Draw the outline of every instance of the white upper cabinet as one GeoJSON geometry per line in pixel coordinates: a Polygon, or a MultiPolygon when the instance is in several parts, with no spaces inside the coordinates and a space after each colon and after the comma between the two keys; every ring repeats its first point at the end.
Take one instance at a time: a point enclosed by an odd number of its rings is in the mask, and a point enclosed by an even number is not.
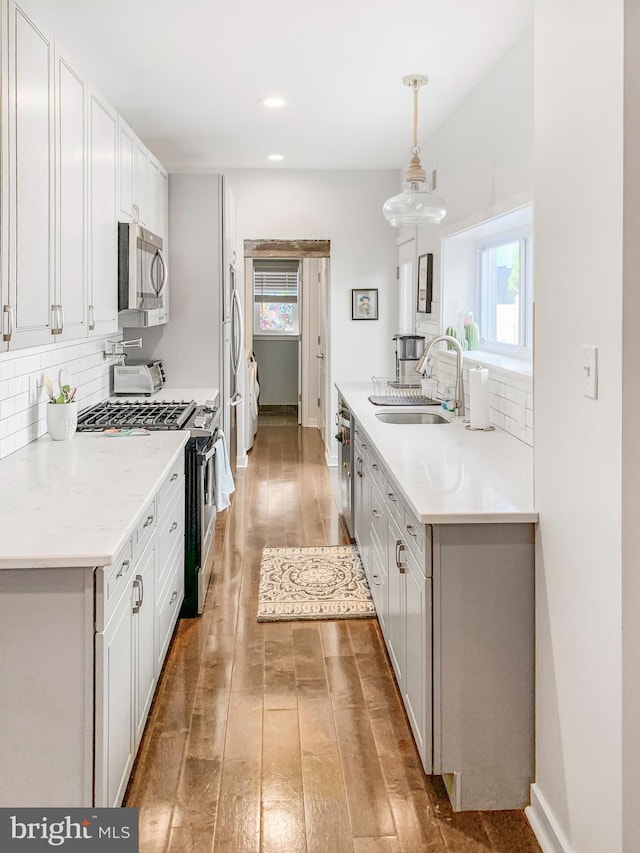
{"type": "Polygon", "coordinates": [[[136,138],[134,148],[133,200],[133,220],[143,225],[147,226],[147,210],[146,206],[147,190],[147,180],[148,152],[146,148],[140,140],[136,138]]]}
{"type": "Polygon", "coordinates": [[[147,167],[147,183],[146,206],[146,227],[155,234],[159,234],[160,228],[160,213],[159,204],[160,182],[160,165],[157,159],[149,153],[147,167]]]}
{"type": "Polygon", "coordinates": [[[136,140],[135,134],[123,119],[119,116],[118,125],[118,220],[131,222],[133,218],[134,168],[134,151],[136,140]]]}
{"type": "Polygon", "coordinates": [[[87,293],[86,282],[88,269],[87,254],[87,85],[60,51],[56,49],[55,83],[56,89],[55,108],[56,172],[56,240],[55,299],[60,322],[55,332],[64,340],[85,337],[87,333],[87,293]]]}
{"type": "Polygon", "coordinates": [[[8,302],[8,183],[5,177],[9,175],[8,164],[8,80],[7,17],[8,9],[4,4],[0,4],[1,17],[0,22],[0,309],[0,352],[6,350],[7,346],[6,338],[9,334],[11,319],[11,307],[8,302]]]}
{"type": "Polygon", "coordinates": [[[51,333],[60,327],[60,311],[55,307],[54,279],[54,49],[52,37],[40,28],[28,17],[17,3],[8,2],[8,51],[9,59],[8,100],[9,141],[8,276],[9,330],[11,347],[30,346],[52,341],[51,333]]]}
{"type": "Polygon", "coordinates": [[[118,330],[117,265],[117,210],[116,206],[117,186],[117,114],[105,99],[92,90],[89,97],[89,323],[89,334],[102,335],[114,332],[118,330]]]}

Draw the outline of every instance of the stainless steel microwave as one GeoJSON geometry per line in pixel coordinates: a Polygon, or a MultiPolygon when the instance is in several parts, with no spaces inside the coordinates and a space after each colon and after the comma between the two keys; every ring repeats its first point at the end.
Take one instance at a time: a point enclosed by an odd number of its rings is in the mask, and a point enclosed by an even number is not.
{"type": "Polygon", "coordinates": [[[163,249],[163,239],[137,223],[127,223],[119,222],[118,227],[118,297],[119,323],[120,327],[140,328],[159,325],[168,322],[168,268],[163,249]]]}

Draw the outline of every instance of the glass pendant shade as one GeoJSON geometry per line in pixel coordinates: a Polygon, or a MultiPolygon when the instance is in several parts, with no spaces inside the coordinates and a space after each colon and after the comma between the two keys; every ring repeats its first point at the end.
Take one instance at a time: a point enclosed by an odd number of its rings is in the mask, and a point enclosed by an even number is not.
{"type": "Polygon", "coordinates": [[[446,214],[446,205],[442,198],[430,191],[424,181],[404,181],[402,185],[402,192],[386,201],[383,207],[383,214],[392,226],[400,228],[405,226],[429,224],[439,224],[446,214]]]}
{"type": "Polygon", "coordinates": [[[421,164],[418,143],[418,95],[420,87],[428,82],[427,76],[414,74],[405,76],[402,83],[412,88],[414,105],[412,158],[408,167],[403,174],[402,192],[386,201],[383,207],[383,214],[392,226],[400,228],[405,226],[439,224],[446,214],[446,206],[443,199],[430,190],[427,183],[427,175],[421,164]]]}

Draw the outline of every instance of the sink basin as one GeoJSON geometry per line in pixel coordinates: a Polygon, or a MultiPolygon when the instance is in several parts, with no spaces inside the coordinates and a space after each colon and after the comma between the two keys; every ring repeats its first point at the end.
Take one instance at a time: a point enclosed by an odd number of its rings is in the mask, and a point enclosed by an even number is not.
{"type": "Polygon", "coordinates": [[[429,412],[383,412],[376,414],[376,418],[385,423],[400,424],[446,424],[451,422],[447,419],[437,414],[429,412]]]}

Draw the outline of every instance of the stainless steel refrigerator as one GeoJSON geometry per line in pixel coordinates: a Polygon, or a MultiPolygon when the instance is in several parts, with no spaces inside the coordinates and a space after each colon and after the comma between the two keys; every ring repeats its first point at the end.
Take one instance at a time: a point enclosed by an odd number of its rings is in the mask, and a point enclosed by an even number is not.
{"type": "Polygon", "coordinates": [[[238,409],[243,399],[240,389],[240,373],[244,352],[244,325],[241,299],[237,288],[235,235],[235,206],[233,196],[223,176],[221,176],[221,190],[223,237],[223,251],[222,298],[221,313],[222,317],[221,352],[221,398],[223,405],[222,419],[224,432],[227,439],[231,469],[235,474],[238,449],[238,409]]]}

